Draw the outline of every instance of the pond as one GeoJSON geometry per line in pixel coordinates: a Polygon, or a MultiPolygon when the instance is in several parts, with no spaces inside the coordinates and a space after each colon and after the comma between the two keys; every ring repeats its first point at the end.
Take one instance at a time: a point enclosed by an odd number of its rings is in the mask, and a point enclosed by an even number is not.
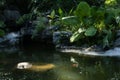
{"type": "Polygon", "coordinates": [[[112,58],[113,57],[98,57],[78,56],[76,55],[63,53],[57,52],[55,50],[47,48],[44,48],[40,46],[28,46],[26,47],[21,49],[17,52],[13,53],[9,53],[1,52],[0,55],[0,80],[120,80],[120,59],[116,57],[112,58]],[[17,69],[16,67],[19,62],[27,62],[31,63],[34,67],[35,68],[29,69],[17,69]],[[37,66],[37,67],[35,66],[36,64],[37,66]]]}

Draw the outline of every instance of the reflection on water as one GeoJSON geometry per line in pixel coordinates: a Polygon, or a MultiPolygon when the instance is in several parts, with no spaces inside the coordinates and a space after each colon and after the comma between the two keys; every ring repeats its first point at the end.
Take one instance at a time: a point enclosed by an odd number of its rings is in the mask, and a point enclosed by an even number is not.
{"type": "Polygon", "coordinates": [[[48,49],[39,49],[29,48],[31,49],[26,49],[14,54],[0,53],[0,80],[120,80],[120,60],[119,58],[115,58],[105,57],[106,58],[100,57],[85,57],[80,56],[70,55],[63,53],[59,53],[48,49]],[[20,63],[21,62],[30,62],[32,65],[34,67],[29,69],[31,70],[22,69],[18,69],[16,68],[18,63],[20,63]],[[45,69],[42,71],[41,73],[41,69],[45,69]],[[77,67],[76,65],[77,63],[77,67]]]}

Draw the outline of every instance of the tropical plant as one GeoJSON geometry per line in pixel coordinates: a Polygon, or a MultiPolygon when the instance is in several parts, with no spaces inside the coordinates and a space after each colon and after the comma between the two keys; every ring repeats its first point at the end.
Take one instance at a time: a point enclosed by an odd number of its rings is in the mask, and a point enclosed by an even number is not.
{"type": "Polygon", "coordinates": [[[117,0],[105,0],[105,5],[108,6],[116,6],[117,4],[117,0]]]}
{"type": "MultiPolygon", "coordinates": [[[[107,46],[111,46],[113,39],[114,41],[115,30],[119,28],[120,27],[116,27],[120,25],[120,17],[119,19],[120,12],[119,12],[120,10],[113,8],[98,7],[92,6],[90,7],[88,3],[86,2],[80,2],[77,7],[74,11],[74,12],[73,16],[62,17],[60,23],[63,28],[67,28],[66,30],[72,31],[73,33],[73,34],[70,39],[71,43],[72,42],[78,41],[81,42],[81,40],[87,41],[84,43],[93,44],[100,44],[101,46],[101,42],[103,47],[103,48],[107,46]],[[92,41],[95,40],[94,42],[92,41]],[[91,39],[92,38],[94,39],[91,39]]],[[[62,13],[61,9],[59,13],[63,14],[63,11],[62,13]]]]}

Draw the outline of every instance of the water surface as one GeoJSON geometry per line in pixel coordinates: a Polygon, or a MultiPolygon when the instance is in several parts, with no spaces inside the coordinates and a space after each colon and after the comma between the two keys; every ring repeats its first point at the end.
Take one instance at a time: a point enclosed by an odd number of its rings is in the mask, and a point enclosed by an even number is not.
{"type": "Polygon", "coordinates": [[[0,80],[120,80],[120,59],[116,57],[112,58],[113,57],[97,57],[79,56],[71,54],[61,53],[54,51],[56,50],[44,48],[39,46],[35,46],[29,47],[31,46],[27,47],[26,47],[15,53],[7,53],[1,52],[0,55],[0,80]],[[36,70],[20,70],[16,68],[16,65],[20,62],[29,62],[35,65],[42,66],[40,65],[51,64],[55,66],[56,67],[49,69],[44,70],[46,71],[36,70]]]}

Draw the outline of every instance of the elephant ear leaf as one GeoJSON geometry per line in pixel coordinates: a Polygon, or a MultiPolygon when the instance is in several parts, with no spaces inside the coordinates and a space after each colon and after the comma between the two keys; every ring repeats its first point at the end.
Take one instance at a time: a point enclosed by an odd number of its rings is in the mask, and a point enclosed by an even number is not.
{"type": "Polygon", "coordinates": [[[91,10],[91,9],[88,3],[83,1],[81,2],[80,2],[75,11],[75,15],[80,18],[86,17],[90,16],[91,10]]]}
{"type": "Polygon", "coordinates": [[[97,30],[95,27],[89,27],[85,32],[85,36],[94,36],[96,34],[97,30]]]}

